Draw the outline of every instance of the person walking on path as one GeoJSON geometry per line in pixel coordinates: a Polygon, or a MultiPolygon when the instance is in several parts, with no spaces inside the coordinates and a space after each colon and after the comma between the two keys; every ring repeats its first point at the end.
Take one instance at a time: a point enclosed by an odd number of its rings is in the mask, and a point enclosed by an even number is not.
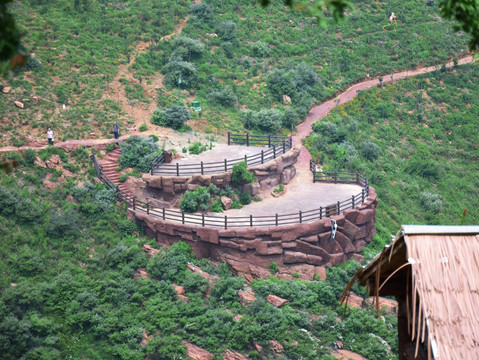
{"type": "Polygon", "coordinates": [[[54,145],[53,138],[53,130],[52,132],[51,128],[48,128],[47,135],[48,139],[48,143],[51,147],[52,146],[54,145]]]}
{"type": "Polygon", "coordinates": [[[132,135],[136,135],[137,133],[137,129],[135,124],[132,129],[132,135]]]}
{"type": "Polygon", "coordinates": [[[115,121],[114,127],[113,125],[114,138],[117,139],[119,138],[119,127],[117,123],[115,121]]]}

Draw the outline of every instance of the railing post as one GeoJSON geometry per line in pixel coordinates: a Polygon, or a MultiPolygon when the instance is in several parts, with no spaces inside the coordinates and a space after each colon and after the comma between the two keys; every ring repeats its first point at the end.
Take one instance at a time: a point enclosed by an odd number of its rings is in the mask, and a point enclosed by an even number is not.
{"type": "Polygon", "coordinates": [[[204,172],[203,167],[203,161],[201,161],[201,174],[203,175],[204,172]]]}
{"type": "Polygon", "coordinates": [[[362,202],[364,202],[365,198],[365,191],[363,188],[361,193],[362,197],[362,202]]]}
{"type": "Polygon", "coordinates": [[[245,163],[247,164],[247,155],[245,155],[244,158],[245,163]]]}
{"type": "Polygon", "coordinates": [[[302,212],[300,209],[299,214],[299,222],[302,223],[302,212]]]}
{"type": "Polygon", "coordinates": [[[265,151],[261,150],[261,164],[264,164],[264,152],[265,151]]]}
{"type": "Polygon", "coordinates": [[[176,164],[177,176],[179,176],[179,163],[176,164]]]}
{"type": "Polygon", "coordinates": [[[285,143],[284,139],[282,143],[283,147],[283,155],[285,152],[285,143]]]}
{"type": "Polygon", "coordinates": [[[227,159],[224,159],[225,171],[226,173],[227,171],[227,159]]]}
{"type": "Polygon", "coordinates": [[[164,221],[166,217],[165,214],[165,207],[163,207],[162,212],[162,217],[164,221]]]}
{"type": "Polygon", "coordinates": [[[185,214],[182,210],[182,224],[186,223],[185,222],[185,214]]]}
{"type": "Polygon", "coordinates": [[[205,224],[205,215],[206,214],[202,213],[202,225],[204,228],[205,224]]]}
{"type": "Polygon", "coordinates": [[[356,196],[352,195],[352,209],[356,208],[355,207],[355,197],[356,196]]]}
{"type": "Polygon", "coordinates": [[[340,201],[337,201],[337,213],[339,216],[340,212],[340,201]]]}
{"type": "Polygon", "coordinates": [[[276,212],[275,217],[275,225],[278,226],[278,215],[276,212]]]}
{"type": "Polygon", "coordinates": [[[270,149],[271,145],[271,136],[269,133],[268,138],[268,146],[270,149]]]}
{"type": "Polygon", "coordinates": [[[359,184],[359,174],[360,173],[356,172],[356,184],[359,184]]]}
{"type": "Polygon", "coordinates": [[[337,171],[336,170],[334,176],[334,180],[335,182],[333,183],[337,184],[337,171]]]}
{"type": "Polygon", "coordinates": [[[149,203],[147,203],[147,213],[149,216],[149,203]]]}
{"type": "Polygon", "coordinates": [[[273,147],[273,157],[275,160],[276,156],[276,144],[274,144],[273,147]]]}
{"type": "Polygon", "coordinates": [[[225,231],[227,228],[227,215],[225,215],[225,223],[224,221],[225,231]]]}
{"type": "Polygon", "coordinates": [[[246,137],[247,146],[249,146],[249,135],[247,132],[246,137]]]}
{"type": "Polygon", "coordinates": [[[250,227],[253,227],[253,215],[250,215],[250,227]]]}
{"type": "Polygon", "coordinates": [[[322,218],[322,211],[323,213],[322,209],[323,211],[322,206],[320,206],[319,213],[320,216],[319,217],[320,221],[322,218]]]}
{"type": "Polygon", "coordinates": [[[231,135],[230,131],[229,133],[228,131],[228,145],[230,145],[231,135]]]}
{"type": "Polygon", "coordinates": [[[137,198],[133,197],[133,210],[136,210],[136,199],[137,198]]]}

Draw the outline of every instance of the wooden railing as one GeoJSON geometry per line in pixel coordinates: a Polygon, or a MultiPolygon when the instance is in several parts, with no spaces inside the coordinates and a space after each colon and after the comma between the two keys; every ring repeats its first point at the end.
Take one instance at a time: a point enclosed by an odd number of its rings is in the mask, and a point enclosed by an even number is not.
{"type": "Polygon", "coordinates": [[[268,146],[270,149],[264,150],[257,154],[234,159],[225,159],[222,161],[206,163],[202,161],[195,164],[181,164],[177,163],[174,165],[164,164],[164,152],[160,155],[152,162],[151,171],[151,175],[162,176],[189,176],[199,174],[217,174],[225,172],[231,172],[233,165],[244,160],[248,167],[256,166],[262,164],[278,157],[290,150],[292,147],[292,137],[248,135],[250,134],[242,135],[228,133],[228,145],[237,144],[251,146],[268,146]]]}
{"type": "Polygon", "coordinates": [[[346,183],[355,184],[359,185],[363,187],[368,187],[368,182],[367,178],[363,176],[358,173],[334,172],[325,172],[316,170],[316,166],[311,159],[310,162],[310,169],[313,174],[313,182],[325,182],[337,184],[338,183],[346,183]]]}
{"type": "Polygon", "coordinates": [[[155,207],[148,203],[141,201],[119,189],[103,172],[94,155],[91,157],[98,176],[103,183],[110,188],[116,191],[117,197],[126,202],[128,208],[138,211],[144,212],[153,217],[166,221],[203,227],[222,228],[226,229],[231,228],[260,227],[279,226],[314,222],[334,215],[338,215],[348,209],[353,209],[363,203],[369,194],[368,180],[360,176],[359,185],[364,184],[361,192],[343,201],[337,201],[336,203],[310,210],[287,214],[278,214],[263,216],[226,216],[191,213],[185,213],[178,210],[155,207]]]}

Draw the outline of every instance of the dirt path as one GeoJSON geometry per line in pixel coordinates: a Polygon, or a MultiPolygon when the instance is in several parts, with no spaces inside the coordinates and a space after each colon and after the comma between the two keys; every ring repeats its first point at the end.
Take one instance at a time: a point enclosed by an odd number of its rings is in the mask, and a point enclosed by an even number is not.
{"type": "MultiPolygon", "coordinates": [[[[371,80],[366,80],[351,86],[334,98],[312,108],[308,114],[304,122],[297,126],[297,134],[293,138],[293,145],[301,144],[302,139],[306,138],[312,131],[312,124],[318,120],[324,118],[337,104],[342,105],[354,98],[359,90],[363,90],[371,88],[379,84],[379,76],[371,80]]],[[[388,83],[409,77],[432,72],[437,70],[443,65],[437,65],[417,69],[399,72],[381,76],[383,83],[388,83]]],[[[302,146],[301,153],[297,164],[299,168],[305,168],[309,169],[309,162],[312,156],[306,148],[302,146]]],[[[473,56],[467,56],[460,59],[457,63],[460,65],[474,62],[473,56]]],[[[454,64],[453,61],[446,63],[446,68],[453,68],[454,64]]]]}
{"type": "MultiPolygon", "coordinates": [[[[296,133],[293,137],[293,145],[297,145],[312,132],[312,124],[316,121],[324,117],[335,107],[339,99],[339,105],[345,104],[356,96],[358,91],[368,89],[379,84],[379,76],[371,80],[367,80],[353,85],[332,99],[315,106],[311,109],[304,122],[297,126],[296,133]]],[[[186,145],[191,138],[191,134],[180,134],[175,132],[171,129],[163,129],[160,131],[151,130],[140,134],[145,135],[155,134],[162,139],[167,140],[167,145],[175,147],[186,145]]],[[[382,76],[382,83],[389,83],[395,80],[403,79],[408,77],[431,72],[438,70],[441,65],[419,68],[415,70],[398,72],[382,76]]],[[[54,145],[66,149],[73,149],[82,146],[92,146],[106,144],[114,142],[114,139],[98,139],[94,140],[70,140],[58,143],[54,145]]],[[[298,170],[305,170],[309,171],[309,162],[312,156],[303,145],[297,165],[298,170]]],[[[11,147],[4,147],[0,148],[0,153],[22,150],[29,148],[37,150],[43,149],[47,147],[45,138],[45,145],[33,146],[11,147]]],[[[473,56],[467,56],[460,59],[457,63],[460,65],[474,62],[473,56]]],[[[446,64],[447,69],[453,67],[454,64],[452,60],[446,64]]],[[[203,136],[197,135],[195,140],[202,140],[203,136]]],[[[140,50],[146,48],[145,44],[140,46],[140,50]]],[[[124,135],[121,138],[122,140],[130,135],[124,135]]],[[[174,32],[178,33],[179,29],[174,32]]]]}

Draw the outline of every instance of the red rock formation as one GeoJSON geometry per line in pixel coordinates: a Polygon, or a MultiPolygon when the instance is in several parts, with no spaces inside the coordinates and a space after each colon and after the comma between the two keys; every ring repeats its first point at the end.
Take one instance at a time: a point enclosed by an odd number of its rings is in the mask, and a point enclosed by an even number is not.
{"type": "Polygon", "coordinates": [[[239,295],[241,304],[246,305],[255,301],[256,299],[254,295],[254,292],[252,291],[243,290],[238,292],[238,297],[239,295]]]}
{"type": "Polygon", "coordinates": [[[282,307],[284,304],[289,302],[289,300],[284,299],[274,295],[272,295],[271,294],[267,296],[267,301],[274,306],[280,308],[278,307],[282,307]]]}
{"type": "Polygon", "coordinates": [[[148,274],[145,269],[141,268],[139,269],[138,269],[134,275],[134,278],[137,279],[146,279],[148,278],[148,274]]]}
{"type": "MultiPolygon", "coordinates": [[[[385,307],[387,312],[397,312],[398,306],[398,302],[394,300],[382,297],[379,297],[379,302],[381,310],[384,306],[385,307]]],[[[365,301],[368,305],[375,306],[375,298],[371,297],[365,300],[365,301]]]]}
{"type": "Polygon", "coordinates": [[[151,257],[155,256],[159,251],[158,249],[155,249],[150,246],[151,245],[145,244],[143,246],[143,251],[144,251],[151,257]]]}
{"type": "Polygon", "coordinates": [[[187,356],[192,359],[195,360],[212,360],[213,358],[213,354],[203,349],[184,340],[183,339],[182,343],[186,346],[187,350],[187,356]]]}
{"type": "Polygon", "coordinates": [[[270,346],[271,350],[278,354],[280,354],[284,351],[284,347],[278,342],[274,340],[270,340],[270,346]]]}
{"type": "Polygon", "coordinates": [[[248,358],[241,354],[236,352],[233,352],[229,350],[228,349],[223,357],[223,360],[248,360],[248,358]]]}

